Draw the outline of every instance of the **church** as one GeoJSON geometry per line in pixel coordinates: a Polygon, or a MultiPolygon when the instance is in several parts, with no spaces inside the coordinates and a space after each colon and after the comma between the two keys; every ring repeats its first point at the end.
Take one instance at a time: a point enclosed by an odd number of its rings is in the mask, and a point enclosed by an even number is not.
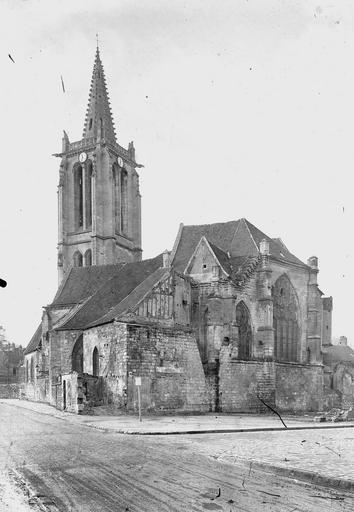
{"type": "Polygon", "coordinates": [[[82,139],[72,143],[64,131],[61,153],[54,155],[60,159],[58,195],[58,264],[59,287],[53,300],[44,308],[41,322],[25,350],[25,369],[24,396],[31,400],[46,402],[60,409],[78,413],[92,412],[93,408],[102,405],[127,412],[137,410],[139,389],[142,409],[148,412],[175,411],[262,412],[268,405],[280,411],[304,412],[322,410],[327,404],[322,348],[331,341],[332,298],[324,297],[318,285],[318,258],[313,256],[305,263],[293,255],[281,239],[269,237],[245,218],[207,225],[180,225],[173,248],[151,259],[142,259],[141,232],[141,200],[138,169],[143,166],[137,163],[133,141],[125,149],[117,141],[101,57],[97,47],[82,139]]]}

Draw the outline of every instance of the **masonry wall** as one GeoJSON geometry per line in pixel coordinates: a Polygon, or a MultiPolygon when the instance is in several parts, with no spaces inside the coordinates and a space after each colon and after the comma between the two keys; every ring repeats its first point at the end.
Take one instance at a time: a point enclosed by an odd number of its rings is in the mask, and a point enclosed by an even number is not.
{"type": "Polygon", "coordinates": [[[84,361],[83,368],[84,374],[93,375],[93,352],[96,346],[99,356],[99,360],[98,377],[102,378],[95,382],[91,379],[88,387],[90,398],[94,405],[103,404],[112,404],[122,407],[126,405],[127,369],[127,326],[123,323],[111,323],[88,330],[84,332],[84,361]]]}
{"type": "Polygon", "coordinates": [[[50,368],[49,381],[49,403],[62,410],[64,405],[63,396],[63,387],[62,376],[71,373],[72,369],[72,352],[77,339],[81,333],[80,331],[53,331],[50,336],[49,353],[49,364],[50,368]]]}
{"type": "Polygon", "coordinates": [[[136,410],[138,406],[137,389],[134,382],[136,376],[140,376],[142,381],[141,394],[142,409],[150,411],[204,411],[208,410],[205,379],[197,345],[195,338],[188,330],[145,326],[129,325],[127,333],[128,361],[128,381],[127,385],[128,397],[128,408],[136,410]]]}
{"type": "Polygon", "coordinates": [[[259,397],[270,406],[274,406],[275,400],[275,363],[271,361],[243,361],[232,358],[225,348],[223,349],[220,360],[219,388],[220,394],[220,407],[223,412],[265,412],[267,409],[259,399],[259,397]]]}
{"type": "Polygon", "coordinates": [[[13,383],[11,384],[0,384],[0,399],[8,399],[21,398],[21,394],[22,388],[21,384],[17,383],[13,383]]]}
{"type": "Polygon", "coordinates": [[[77,371],[72,373],[62,376],[62,380],[63,392],[65,391],[65,402],[63,399],[63,404],[62,408],[67,411],[78,414],[83,411],[83,400],[82,389],[81,385],[82,379],[78,377],[77,371]]]}
{"type": "Polygon", "coordinates": [[[324,386],[323,367],[314,365],[305,365],[289,363],[276,363],[276,405],[279,410],[292,412],[309,411],[317,411],[322,409],[323,405],[323,394],[324,386]]]}

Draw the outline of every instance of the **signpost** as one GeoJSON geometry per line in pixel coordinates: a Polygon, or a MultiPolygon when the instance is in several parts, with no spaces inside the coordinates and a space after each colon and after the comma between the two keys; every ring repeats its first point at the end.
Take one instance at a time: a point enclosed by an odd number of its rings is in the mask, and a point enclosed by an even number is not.
{"type": "Polygon", "coordinates": [[[141,396],[140,392],[141,386],[141,377],[135,377],[135,385],[137,386],[138,396],[138,403],[139,415],[139,419],[140,423],[142,421],[141,414],[141,396]]]}

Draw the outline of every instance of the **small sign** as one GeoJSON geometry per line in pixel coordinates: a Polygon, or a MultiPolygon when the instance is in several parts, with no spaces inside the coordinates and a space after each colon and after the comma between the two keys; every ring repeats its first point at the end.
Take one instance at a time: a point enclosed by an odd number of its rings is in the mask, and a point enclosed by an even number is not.
{"type": "Polygon", "coordinates": [[[137,386],[141,386],[141,377],[135,377],[135,385],[137,386]]]}

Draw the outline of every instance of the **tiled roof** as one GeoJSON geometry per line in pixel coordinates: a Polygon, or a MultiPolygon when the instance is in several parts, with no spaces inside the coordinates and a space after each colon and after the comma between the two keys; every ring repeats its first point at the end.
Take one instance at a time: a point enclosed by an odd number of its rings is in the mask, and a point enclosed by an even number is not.
{"type": "Polygon", "coordinates": [[[230,265],[230,259],[228,255],[228,254],[212,243],[208,241],[209,244],[220,264],[227,274],[231,275],[232,271],[232,267],[230,265]]]}
{"type": "Polygon", "coordinates": [[[106,315],[124,299],[141,283],[159,268],[162,266],[162,254],[157,257],[139,262],[127,263],[118,270],[96,290],[94,294],[85,301],[75,314],[70,316],[66,321],[65,319],[55,328],[58,330],[69,330],[84,329],[95,322],[102,317],[106,315]]]}
{"type": "Polygon", "coordinates": [[[238,222],[239,221],[233,221],[229,222],[206,225],[201,225],[183,226],[179,243],[173,261],[173,267],[178,271],[183,272],[187,264],[202,236],[205,236],[209,242],[226,252],[229,250],[238,222]]]}
{"type": "Polygon", "coordinates": [[[241,219],[224,223],[218,223],[207,225],[199,225],[183,226],[181,232],[180,239],[173,260],[173,266],[177,271],[183,272],[199,241],[203,235],[213,247],[217,247],[225,254],[230,253],[230,257],[257,257],[259,253],[259,244],[265,238],[269,243],[270,255],[280,260],[293,263],[304,266],[307,266],[289,251],[280,239],[272,239],[257,228],[245,219],[241,219]]]}
{"type": "Polygon", "coordinates": [[[258,247],[261,241],[265,238],[269,243],[270,255],[278,259],[298,264],[305,265],[304,263],[290,252],[280,238],[272,239],[262,232],[252,224],[248,220],[244,219],[251,233],[253,239],[258,247]]]}
{"type": "Polygon", "coordinates": [[[117,263],[118,264],[82,267],[75,267],[71,269],[62,286],[61,285],[51,305],[58,305],[75,304],[86,299],[99,289],[101,285],[119,272],[126,263],[117,263]]]}
{"type": "Polygon", "coordinates": [[[324,364],[328,366],[332,366],[338,363],[342,362],[346,362],[354,364],[354,351],[351,347],[342,345],[332,345],[334,346],[322,347],[323,356],[323,360],[324,364]]]}
{"type": "Polygon", "coordinates": [[[135,307],[157,283],[170,273],[171,269],[162,267],[157,269],[154,273],[149,276],[142,282],[128,295],[118,304],[106,314],[89,325],[88,327],[92,327],[110,322],[124,313],[128,312],[135,308],[135,307]]]}
{"type": "Polygon", "coordinates": [[[39,324],[34,334],[26,348],[25,347],[24,353],[25,355],[35,351],[38,347],[40,343],[41,339],[42,331],[42,324],[39,324]]]}

